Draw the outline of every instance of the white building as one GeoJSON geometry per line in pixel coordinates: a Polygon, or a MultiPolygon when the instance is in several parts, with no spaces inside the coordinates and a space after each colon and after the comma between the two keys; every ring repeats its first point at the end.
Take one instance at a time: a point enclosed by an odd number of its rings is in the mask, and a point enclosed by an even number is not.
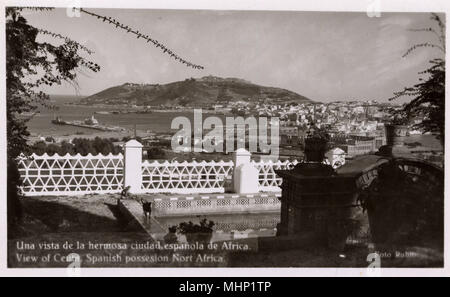
{"type": "Polygon", "coordinates": [[[346,154],[345,151],[337,147],[326,152],[325,156],[328,164],[332,166],[335,169],[345,164],[345,158],[346,154]]]}

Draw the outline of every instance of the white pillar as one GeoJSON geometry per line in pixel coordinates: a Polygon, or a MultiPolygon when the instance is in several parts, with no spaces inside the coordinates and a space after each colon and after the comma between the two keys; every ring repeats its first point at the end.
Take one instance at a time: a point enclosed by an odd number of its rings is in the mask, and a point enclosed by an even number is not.
{"type": "Polygon", "coordinates": [[[234,154],[233,159],[235,167],[235,169],[241,165],[243,164],[250,163],[251,157],[251,153],[246,150],[242,148],[238,149],[234,152],[234,154]]]}
{"type": "Polygon", "coordinates": [[[124,168],[123,172],[124,176],[124,188],[130,186],[129,192],[133,194],[139,193],[141,192],[142,178],[142,144],[135,140],[129,140],[124,146],[124,168]]]}
{"type": "Polygon", "coordinates": [[[251,162],[251,153],[242,148],[237,150],[234,154],[234,165],[233,180],[234,192],[240,194],[256,193],[259,192],[258,171],[251,162]]]}

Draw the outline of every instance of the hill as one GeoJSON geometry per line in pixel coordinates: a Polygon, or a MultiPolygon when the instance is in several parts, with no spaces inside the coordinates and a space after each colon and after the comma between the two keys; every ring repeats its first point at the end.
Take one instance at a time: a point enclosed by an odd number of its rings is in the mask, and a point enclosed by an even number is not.
{"type": "Polygon", "coordinates": [[[244,101],[257,102],[266,101],[272,103],[286,103],[293,102],[304,103],[311,102],[310,99],[291,91],[279,88],[260,86],[244,80],[235,78],[223,78],[210,76],[199,78],[193,78],[166,84],[141,84],[127,83],[109,88],[83,99],[81,103],[88,104],[128,104],[158,106],[162,105],[171,106],[177,105],[188,106],[197,106],[202,107],[210,105],[238,101],[244,101]]]}

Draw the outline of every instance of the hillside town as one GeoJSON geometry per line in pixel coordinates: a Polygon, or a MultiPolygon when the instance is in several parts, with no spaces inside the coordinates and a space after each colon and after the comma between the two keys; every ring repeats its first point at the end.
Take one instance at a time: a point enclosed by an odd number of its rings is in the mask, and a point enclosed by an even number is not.
{"type": "MultiPolygon", "coordinates": [[[[231,101],[220,104],[210,104],[203,107],[202,111],[205,115],[215,115],[225,117],[256,117],[279,118],[279,142],[281,159],[299,159],[303,158],[304,142],[312,126],[325,129],[330,136],[329,149],[326,160],[336,168],[344,165],[347,161],[359,156],[376,152],[381,146],[386,145],[385,124],[392,122],[392,114],[402,109],[402,105],[389,103],[380,103],[376,101],[338,101],[327,103],[309,101],[302,103],[279,103],[274,104],[269,97],[258,101],[247,100],[231,101]]],[[[171,152],[170,143],[176,132],[133,131],[132,129],[127,129],[120,133],[108,136],[114,138],[114,145],[121,147],[124,143],[123,139],[129,139],[135,132],[144,145],[149,148],[156,148],[166,152],[165,156],[169,155],[183,159],[195,158],[200,160],[213,158],[220,159],[227,159],[226,153],[215,152],[204,150],[200,153],[192,153],[190,149],[183,151],[171,152]]],[[[415,128],[415,125],[424,119],[417,116],[413,121],[406,119],[403,123],[400,136],[405,138],[404,146],[419,159],[424,159],[442,167],[443,161],[443,151],[439,145],[428,144],[424,139],[435,139],[433,135],[415,128]]],[[[224,139],[212,139],[207,135],[207,131],[203,131],[204,139],[198,139],[186,137],[181,142],[192,142],[193,146],[202,142],[207,142],[223,143],[224,139]]],[[[36,141],[56,143],[67,142],[72,143],[73,137],[49,137],[42,134],[36,141]]],[[[92,116],[83,122],[84,127],[96,129],[104,126],[92,116]]],[[[248,125],[244,134],[234,136],[234,141],[248,144],[250,134],[248,125]]],[[[167,111],[180,110],[188,113],[194,111],[194,107],[188,108],[176,105],[161,110],[167,111]]],[[[254,156],[256,158],[268,152],[260,151],[254,156]]],[[[134,111],[138,113],[144,108],[135,106],[134,111]]],[[[224,132],[229,129],[224,122],[224,132]]],[[[157,110],[155,105],[151,110],[157,110]]],[[[96,112],[102,114],[105,112],[96,112]]]]}
{"type": "MultiPolygon", "coordinates": [[[[215,105],[211,108],[216,112],[226,114],[230,113],[246,117],[252,115],[270,117],[280,117],[280,148],[298,147],[302,148],[309,129],[313,125],[320,128],[324,128],[330,134],[331,138],[329,155],[333,155],[339,160],[351,159],[357,156],[375,152],[382,146],[386,145],[385,124],[392,122],[392,114],[402,109],[402,105],[389,103],[380,103],[376,101],[337,101],[329,103],[311,102],[307,103],[271,104],[269,99],[256,103],[245,101],[232,102],[227,105],[215,105]]],[[[438,164],[443,164],[443,153],[441,148],[407,142],[404,144],[414,149],[409,151],[422,159],[426,159],[438,164]]],[[[414,126],[422,121],[423,117],[417,117],[413,120],[405,120],[403,127],[400,131],[402,137],[429,135],[430,133],[419,130],[414,126]]],[[[336,164],[342,164],[346,161],[340,161],[336,164]]]]}

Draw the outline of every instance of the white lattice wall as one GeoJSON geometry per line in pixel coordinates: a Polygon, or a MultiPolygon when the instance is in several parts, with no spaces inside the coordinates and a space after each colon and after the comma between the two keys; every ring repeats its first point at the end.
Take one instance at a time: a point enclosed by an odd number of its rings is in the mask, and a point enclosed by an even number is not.
{"type": "Polygon", "coordinates": [[[114,155],[110,154],[105,156],[100,154],[95,156],[89,154],[83,157],[79,154],[72,156],[68,154],[61,156],[57,154],[50,156],[46,154],[40,156],[34,154],[28,157],[20,157],[18,160],[18,165],[22,180],[22,185],[21,190],[25,196],[60,195],[79,195],[95,193],[114,193],[121,192],[123,184],[123,154],[114,155]]]}
{"type": "Polygon", "coordinates": [[[283,170],[292,169],[298,162],[297,160],[291,161],[288,160],[284,161],[280,161],[274,162],[270,161],[261,161],[257,162],[253,161],[254,166],[258,169],[259,173],[258,179],[259,183],[260,191],[267,192],[276,192],[281,191],[280,187],[282,182],[282,178],[278,176],[275,172],[275,170],[283,170]]]}
{"type": "Polygon", "coordinates": [[[208,162],[204,161],[200,162],[184,162],[180,163],[176,161],[172,162],[167,162],[160,163],[156,161],[152,162],[144,161],[142,167],[142,191],[148,193],[181,193],[185,194],[194,193],[223,193],[228,184],[232,182],[233,161],[208,162]]]}
{"type": "MultiPolygon", "coordinates": [[[[113,193],[120,193],[123,188],[124,158],[122,154],[114,155],[110,154],[105,156],[100,154],[95,156],[89,154],[83,157],[79,154],[72,156],[68,154],[63,156],[57,155],[50,156],[46,154],[39,156],[34,154],[28,157],[22,157],[18,159],[19,170],[22,180],[22,191],[25,196],[58,195],[79,195],[96,193],[100,194],[113,193]]],[[[142,177],[139,193],[178,193],[182,194],[203,193],[223,193],[233,187],[233,173],[234,161],[204,162],[158,162],[140,161],[142,177]]],[[[275,170],[281,170],[290,169],[298,163],[297,161],[260,162],[250,161],[259,171],[258,179],[260,192],[279,192],[282,179],[276,175],[275,170]]]]}

